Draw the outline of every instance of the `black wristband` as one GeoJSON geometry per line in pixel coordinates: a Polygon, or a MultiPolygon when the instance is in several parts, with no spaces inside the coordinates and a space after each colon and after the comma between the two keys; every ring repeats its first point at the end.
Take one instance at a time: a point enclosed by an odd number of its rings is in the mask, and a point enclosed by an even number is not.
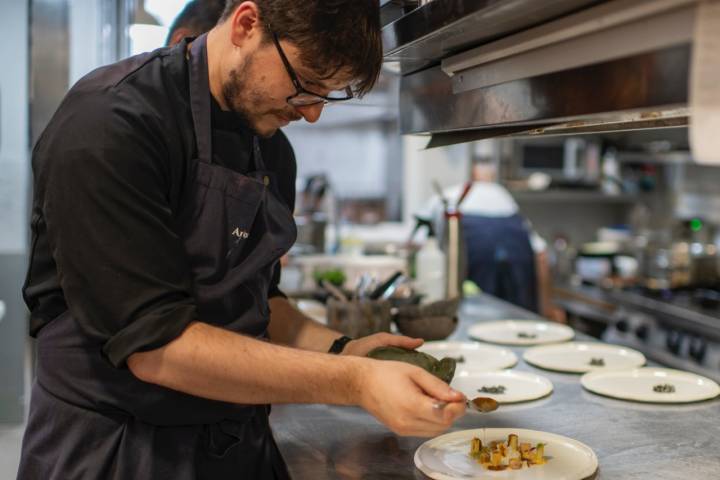
{"type": "Polygon", "coordinates": [[[337,354],[341,353],[347,344],[354,339],[347,336],[342,336],[334,341],[329,350],[328,353],[337,354]]]}

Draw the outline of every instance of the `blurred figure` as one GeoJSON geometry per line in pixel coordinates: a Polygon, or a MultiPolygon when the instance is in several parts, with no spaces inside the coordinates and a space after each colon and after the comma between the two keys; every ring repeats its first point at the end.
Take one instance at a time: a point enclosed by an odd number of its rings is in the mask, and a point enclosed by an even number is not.
{"type": "Polygon", "coordinates": [[[222,14],[225,7],[225,0],[191,0],[183,9],[175,19],[169,30],[169,32],[166,42],[166,46],[172,46],[178,43],[185,37],[196,37],[212,29],[217,23],[222,14]]]}
{"type": "MultiPolygon", "coordinates": [[[[467,251],[467,279],[471,280],[484,292],[557,321],[563,321],[562,312],[554,306],[550,298],[551,289],[545,242],[531,227],[528,221],[520,214],[518,205],[506,188],[497,183],[497,168],[493,163],[476,162],[473,167],[470,189],[459,207],[464,239],[467,251]]],[[[436,219],[442,219],[443,208],[441,200],[436,194],[420,217],[436,219]]],[[[461,184],[445,189],[442,194],[451,207],[455,207],[467,185],[461,184]]]]}

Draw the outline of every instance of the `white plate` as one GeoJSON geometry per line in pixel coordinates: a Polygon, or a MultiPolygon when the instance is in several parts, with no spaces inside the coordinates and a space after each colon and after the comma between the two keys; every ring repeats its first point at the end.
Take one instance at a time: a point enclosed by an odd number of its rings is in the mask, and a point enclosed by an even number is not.
{"type": "Polygon", "coordinates": [[[532,373],[516,371],[482,372],[466,371],[459,371],[450,384],[453,388],[462,392],[469,398],[480,396],[494,398],[499,404],[507,404],[535,400],[549,395],[553,389],[552,383],[544,377],[532,373]],[[485,391],[481,391],[483,387],[491,388],[499,386],[505,387],[503,393],[493,393],[485,391]]]}
{"type": "Polygon", "coordinates": [[[689,372],[662,368],[652,368],[648,367],[627,371],[598,371],[585,374],[581,379],[582,386],[592,392],[602,395],[621,399],[641,402],[664,403],[684,403],[701,401],[711,399],[720,395],[720,386],[712,380],[689,372]],[[674,388],[674,392],[655,392],[653,387],[670,385],[674,388]]]}
{"type": "Polygon", "coordinates": [[[512,351],[506,348],[480,344],[475,342],[448,342],[442,341],[438,342],[427,342],[417,349],[439,359],[446,357],[452,357],[459,359],[456,368],[456,375],[465,370],[480,371],[494,371],[512,367],[517,364],[518,358],[512,351]]]}
{"type": "Polygon", "coordinates": [[[430,440],[421,445],[415,452],[414,461],[417,468],[432,479],[441,480],[500,478],[506,480],[580,480],[593,476],[598,467],[598,461],[594,452],[585,444],[563,436],[539,431],[505,428],[488,428],[484,429],[465,430],[449,433],[430,440]],[[471,438],[478,437],[485,443],[497,440],[507,441],[508,434],[518,434],[520,442],[545,443],[545,456],[550,457],[545,464],[519,470],[508,470],[496,472],[486,470],[469,456],[471,438]]]}
{"type": "Polygon", "coordinates": [[[526,362],[535,366],[549,370],[573,373],[583,373],[596,370],[631,370],[646,364],[646,358],[642,353],[629,348],[599,343],[570,342],[564,344],[540,346],[531,348],[524,353],[523,357],[526,362]],[[593,366],[593,361],[602,362],[593,366]]]}
{"type": "Polygon", "coordinates": [[[522,320],[503,320],[490,322],[479,323],[469,328],[468,333],[471,338],[492,343],[521,346],[563,342],[570,340],[574,337],[574,330],[566,325],[544,321],[522,320]]]}

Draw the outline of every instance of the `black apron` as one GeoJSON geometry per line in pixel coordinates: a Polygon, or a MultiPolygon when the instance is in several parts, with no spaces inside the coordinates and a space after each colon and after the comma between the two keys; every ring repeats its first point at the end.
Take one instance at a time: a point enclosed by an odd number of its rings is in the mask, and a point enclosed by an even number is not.
{"type": "MultiPolygon", "coordinates": [[[[102,354],[102,346],[82,332],[68,310],[38,332],[37,376],[33,389],[18,478],[24,480],[146,480],[289,479],[289,474],[275,443],[268,423],[269,405],[241,405],[204,399],[143,382],[126,369],[115,369],[102,354]]],[[[291,212],[279,195],[273,173],[265,170],[257,137],[254,141],[255,172],[244,175],[212,163],[211,115],[206,40],[204,34],[192,44],[190,59],[190,98],[198,155],[192,163],[188,191],[176,217],[194,279],[194,293],[201,321],[265,340],[269,321],[268,293],[274,265],[296,240],[296,228],[291,212]]]]}
{"type": "Polygon", "coordinates": [[[531,246],[528,230],[521,216],[517,215],[506,217],[490,217],[468,214],[462,216],[463,232],[467,248],[468,278],[474,282],[482,291],[534,312],[538,311],[536,268],[534,253],[531,246]]]}

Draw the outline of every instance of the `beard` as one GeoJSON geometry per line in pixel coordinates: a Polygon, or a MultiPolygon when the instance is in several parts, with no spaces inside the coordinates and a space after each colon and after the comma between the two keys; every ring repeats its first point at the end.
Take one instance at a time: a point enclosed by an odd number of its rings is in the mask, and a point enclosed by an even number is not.
{"type": "Polygon", "coordinates": [[[298,120],[302,118],[289,105],[285,108],[267,108],[268,105],[273,103],[273,99],[259,88],[256,84],[262,83],[262,79],[253,82],[250,80],[252,68],[256,56],[250,55],[244,59],[243,63],[230,71],[228,80],[222,85],[222,94],[226,105],[236,114],[259,136],[266,138],[272,137],[276,132],[279,126],[263,128],[261,124],[264,119],[277,120],[277,116],[291,120],[298,120]]]}

